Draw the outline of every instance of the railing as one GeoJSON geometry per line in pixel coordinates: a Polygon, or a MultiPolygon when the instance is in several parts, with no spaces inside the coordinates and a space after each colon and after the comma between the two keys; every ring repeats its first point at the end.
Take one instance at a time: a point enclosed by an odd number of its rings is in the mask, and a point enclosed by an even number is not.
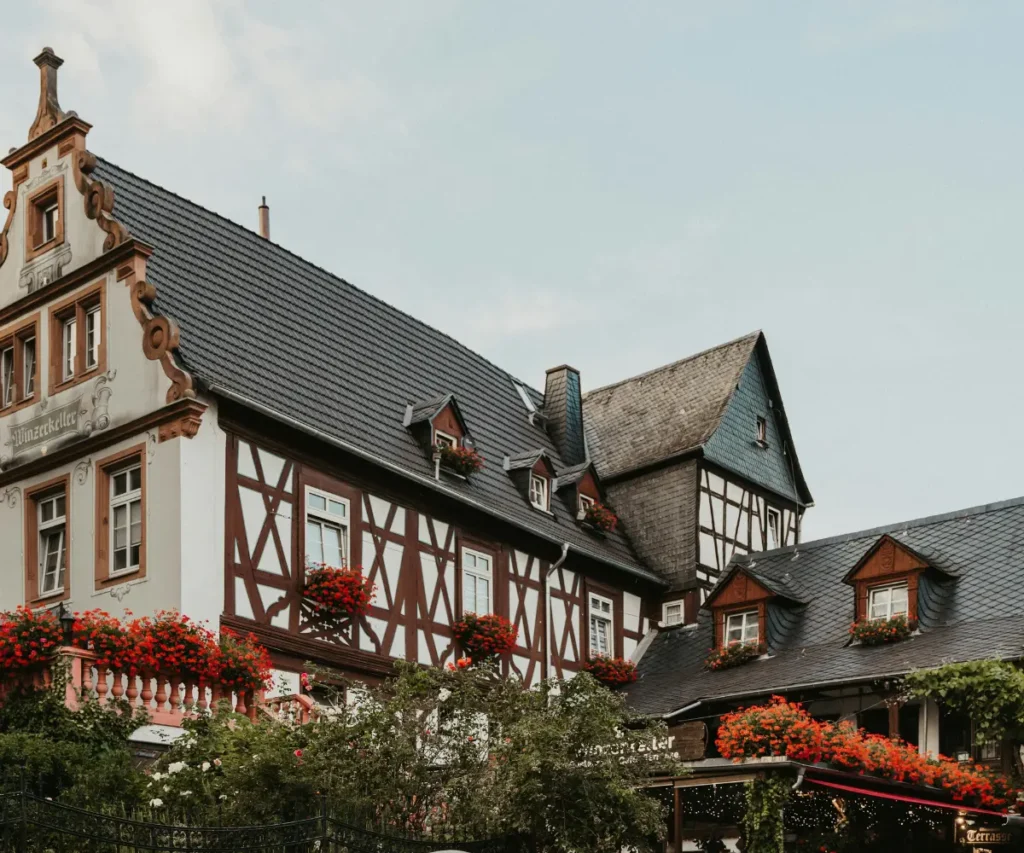
{"type": "MultiPolygon", "coordinates": [[[[156,674],[134,674],[125,669],[97,665],[95,653],[72,647],[63,647],[58,651],[57,660],[68,666],[66,685],[66,703],[69,708],[77,709],[83,698],[94,698],[102,705],[124,701],[133,709],[145,710],[153,724],[180,727],[184,719],[192,718],[215,709],[222,703],[228,703],[232,710],[254,720],[261,709],[269,716],[281,722],[304,724],[316,718],[315,704],[308,697],[300,695],[278,696],[255,695],[252,691],[232,691],[218,684],[209,684],[200,679],[179,678],[156,674]]],[[[53,665],[22,673],[15,679],[0,683],[0,703],[13,687],[50,688],[54,683],[53,665]]]]}

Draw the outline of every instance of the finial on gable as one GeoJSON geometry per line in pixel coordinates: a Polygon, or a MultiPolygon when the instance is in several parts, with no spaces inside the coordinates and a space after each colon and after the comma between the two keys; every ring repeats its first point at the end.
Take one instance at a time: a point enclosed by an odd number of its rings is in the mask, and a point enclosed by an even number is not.
{"type": "Polygon", "coordinates": [[[41,53],[33,60],[40,70],[40,95],[36,118],[29,130],[29,141],[33,140],[63,121],[66,116],[59,106],[57,88],[57,72],[64,61],[49,47],[44,47],[41,53]]]}

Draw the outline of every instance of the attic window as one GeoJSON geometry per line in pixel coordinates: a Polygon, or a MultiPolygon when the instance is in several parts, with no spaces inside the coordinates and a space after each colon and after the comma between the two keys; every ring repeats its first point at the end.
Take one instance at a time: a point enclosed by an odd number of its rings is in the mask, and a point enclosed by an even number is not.
{"type": "Polygon", "coordinates": [[[724,646],[732,645],[736,643],[749,644],[757,644],[759,640],[759,611],[755,609],[738,613],[724,614],[724,646]]]}
{"type": "Polygon", "coordinates": [[[454,449],[458,447],[458,441],[455,437],[440,430],[435,430],[434,437],[434,442],[435,446],[447,446],[454,449]]]}
{"type": "Polygon", "coordinates": [[[63,179],[58,179],[43,187],[29,197],[26,216],[27,220],[26,237],[26,261],[35,257],[64,242],[63,189],[63,179]]]}
{"type": "Polygon", "coordinates": [[[683,601],[677,601],[663,604],[663,613],[662,626],[670,626],[682,624],[683,620],[683,601]]]}
{"type": "Polygon", "coordinates": [[[898,584],[882,586],[871,588],[869,592],[869,598],[868,619],[877,620],[889,619],[898,615],[906,615],[908,611],[909,594],[907,582],[898,584]]]}
{"type": "Polygon", "coordinates": [[[543,511],[548,511],[548,479],[536,473],[531,473],[530,478],[529,497],[531,505],[543,511]]]}
{"type": "Polygon", "coordinates": [[[589,506],[593,506],[596,502],[595,499],[587,495],[581,493],[578,497],[579,503],[578,511],[582,515],[589,506]]]}
{"type": "Polygon", "coordinates": [[[525,387],[515,382],[515,387],[521,398],[529,414],[534,414],[536,411],[536,407],[525,387]]]}
{"type": "Polygon", "coordinates": [[[767,523],[770,540],[769,543],[771,547],[779,548],[781,544],[781,538],[780,533],[781,529],[780,520],[780,514],[779,510],[769,507],[767,510],[767,523]]]}
{"type": "Polygon", "coordinates": [[[767,419],[759,415],[756,420],[756,442],[763,447],[767,446],[767,419]]]}

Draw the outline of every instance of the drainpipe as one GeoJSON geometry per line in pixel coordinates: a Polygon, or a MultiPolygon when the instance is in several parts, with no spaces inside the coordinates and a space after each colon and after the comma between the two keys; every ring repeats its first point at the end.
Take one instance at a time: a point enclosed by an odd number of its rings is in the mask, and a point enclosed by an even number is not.
{"type": "Polygon", "coordinates": [[[799,790],[803,784],[806,772],[806,767],[801,766],[798,771],[796,780],[794,784],[791,789],[794,792],[799,790]]]}
{"type": "Polygon", "coordinates": [[[544,588],[544,619],[545,641],[544,645],[545,653],[545,662],[544,671],[547,677],[550,677],[551,657],[551,607],[550,588],[551,580],[555,572],[562,567],[566,560],[570,549],[570,543],[565,541],[562,545],[562,552],[557,561],[550,566],[546,574],[544,588]]]}

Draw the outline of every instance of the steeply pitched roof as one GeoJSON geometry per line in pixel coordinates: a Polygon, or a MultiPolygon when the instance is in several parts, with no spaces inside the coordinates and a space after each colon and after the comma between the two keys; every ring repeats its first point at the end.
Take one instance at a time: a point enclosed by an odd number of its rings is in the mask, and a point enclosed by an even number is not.
{"type": "Polygon", "coordinates": [[[733,566],[750,565],[757,576],[799,590],[807,605],[795,608],[768,608],[770,658],[719,672],[704,671],[702,663],[714,641],[710,616],[702,612],[695,627],[660,632],[638,664],[639,680],[628,689],[629,700],[640,712],[667,714],[696,701],[726,697],[759,696],[813,684],[850,683],[960,660],[1024,657],[1024,620],[1019,593],[1024,584],[1024,498],[1014,500],[911,521],[754,555],[733,562],[733,566]],[[867,647],[849,645],[848,627],[854,617],[855,593],[842,579],[884,533],[922,555],[941,555],[942,572],[925,572],[919,583],[918,614],[922,634],[891,646],[867,647]]]}
{"type": "Polygon", "coordinates": [[[606,480],[702,449],[713,461],[788,498],[798,489],[801,504],[809,505],[812,500],[801,470],[763,333],[757,332],[632,378],[584,394],[584,419],[588,450],[601,477],[606,480]],[[780,434],[771,453],[754,447],[754,417],[747,411],[759,398],[764,404],[764,415],[768,416],[768,400],[780,434]],[[728,424],[726,416],[734,406],[739,409],[728,424]],[[736,395],[742,380],[744,395],[736,395]]]}
{"type": "Polygon", "coordinates": [[[136,237],[156,247],[146,274],[158,291],[155,309],[172,317],[181,325],[180,357],[207,388],[262,407],[273,416],[298,423],[363,456],[391,466],[423,483],[557,543],[569,541],[574,550],[658,584],[662,583],[639,562],[626,539],[618,535],[598,539],[581,530],[563,507],[553,507],[554,517],[532,511],[502,468],[503,456],[532,446],[545,449],[557,473],[562,466],[556,447],[544,430],[529,423],[525,406],[510,375],[455,340],[248,230],[100,159],[95,176],[114,188],[116,217],[136,237]],[[467,482],[433,480],[433,466],[403,422],[407,408],[443,393],[454,395],[486,465],[467,482]]]}

